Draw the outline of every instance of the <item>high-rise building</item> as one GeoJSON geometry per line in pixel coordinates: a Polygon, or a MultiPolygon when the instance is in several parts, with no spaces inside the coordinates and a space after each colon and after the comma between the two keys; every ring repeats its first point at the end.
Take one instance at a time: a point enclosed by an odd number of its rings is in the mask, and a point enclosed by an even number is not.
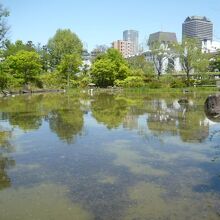
{"type": "Polygon", "coordinates": [[[168,46],[173,43],[177,43],[177,40],[176,33],[170,32],[162,32],[161,31],[154,33],[150,34],[148,42],[148,46],[150,47],[154,42],[157,42],[161,44],[164,44],[164,46],[168,46]]]}
{"type": "Polygon", "coordinates": [[[138,54],[139,50],[138,46],[139,44],[139,35],[138,31],[134,30],[125,30],[123,33],[123,40],[125,41],[129,41],[133,43],[133,54],[131,55],[135,55],[138,54]]]}
{"type": "Polygon", "coordinates": [[[205,41],[212,41],[213,39],[213,24],[207,17],[203,16],[190,16],[192,17],[187,17],[182,25],[182,38],[189,37],[198,39],[200,42],[205,41]]]}
{"type": "Polygon", "coordinates": [[[123,57],[127,58],[133,55],[133,49],[134,47],[133,42],[128,41],[116,40],[118,41],[114,41],[112,44],[112,47],[120,51],[123,56],[123,57]]]}

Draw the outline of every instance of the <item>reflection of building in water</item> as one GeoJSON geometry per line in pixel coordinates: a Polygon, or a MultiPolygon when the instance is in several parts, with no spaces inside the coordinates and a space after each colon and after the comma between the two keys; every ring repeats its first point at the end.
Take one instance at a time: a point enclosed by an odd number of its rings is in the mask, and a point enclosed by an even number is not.
{"type": "Polygon", "coordinates": [[[123,127],[126,128],[133,130],[134,129],[138,129],[139,125],[138,124],[138,116],[136,115],[129,114],[125,116],[123,123],[123,127]]]}
{"type": "Polygon", "coordinates": [[[154,100],[152,103],[152,107],[154,110],[150,113],[148,113],[148,117],[147,121],[149,129],[154,133],[159,134],[165,133],[169,133],[175,135],[179,134],[182,140],[186,142],[201,142],[205,140],[209,135],[209,126],[204,115],[202,111],[195,110],[194,102],[190,101],[186,103],[181,105],[176,101],[172,102],[174,103],[167,104],[165,100],[154,100]]]}

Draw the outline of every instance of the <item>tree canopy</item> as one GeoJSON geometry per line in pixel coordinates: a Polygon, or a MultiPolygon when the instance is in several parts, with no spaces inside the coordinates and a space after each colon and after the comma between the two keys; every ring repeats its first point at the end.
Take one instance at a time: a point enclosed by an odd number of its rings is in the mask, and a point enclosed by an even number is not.
{"type": "Polygon", "coordinates": [[[41,65],[39,56],[36,52],[30,51],[25,51],[21,50],[14,55],[9,56],[5,61],[8,69],[8,72],[14,77],[21,80],[22,81],[20,82],[25,84],[34,81],[36,77],[41,71],[41,65]]]}
{"type": "Polygon", "coordinates": [[[50,39],[49,40],[47,45],[49,53],[51,56],[51,66],[55,68],[55,66],[59,64],[64,56],[68,54],[68,55],[72,54],[81,56],[83,47],[81,42],[77,35],[74,33],[70,31],[72,30],[67,29],[61,30],[63,29],[58,29],[55,35],[50,39]]]}
{"type": "Polygon", "coordinates": [[[186,72],[187,76],[188,85],[189,85],[189,81],[190,75],[191,72],[197,70],[204,71],[205,68],[206,70],[208,66],[208,62],[207,57],[206,55],[202,53],[201,47],[196,39],[190,38],[186,38],[181,42],[183,43],[175,45],[175,50],[178,55],[180,59],[180,62],[184,71],[186,72]]]}
{"type": "Polygon", "coordinates": [[[93,64],[91,70],[91,74],[92,78],[96,85],[103,87],[112,86],[114,85],[115,80],[122,80],[126,78],[129,75],[130,71],[127,61],[123,58],[121,54],[118,50],[112,48],[108,49],[106,53],[99,55],[93,64]]]}

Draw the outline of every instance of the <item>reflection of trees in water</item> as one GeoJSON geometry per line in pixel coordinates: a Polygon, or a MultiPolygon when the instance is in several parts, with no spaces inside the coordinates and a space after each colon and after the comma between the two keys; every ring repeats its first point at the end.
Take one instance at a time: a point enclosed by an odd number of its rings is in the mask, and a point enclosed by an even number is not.
{"type": "Polygon", "coordinates": [[[7,156],[7,154],[13,151],[13,147],[10,143],[10,140],[12,133],[11,131],[7,131],[3,130],[4,129],[0,127],[0,190],[4,188],[10,187],[11,183],[11,181],[7,174],[7,169],[10,167],[15,166],[15,161],[11,158],[7,156]]]}
{"type": "Polygon", "coordinates": [[[128,111],[128,104],[125,98],[117,97],[111,94],[106,94],[102,93],[95,96],[93,101],[91,104],[91,108],[93,116],[97,121],[104,124],[110,129],[119,127],[126,115],[128,111]]]}
{"type": "Polygon", "coordinates": [[[51,130],[56,133],[61,140],[65,140],[68,143],[70,143],[74,141],[74,137],[82,131],[83,125],[83,112],[78,108],[79,109],[67,110],[57,110],[53,111],[50,113],[48,118],[51,130]]]}
{"type": "Polygon", "coordinates": [[[13,98],[4,99],[0,100],[0,107],[3,112],[2,115],[13,126],[17,126],[24,131],[35,130],[39,129],[43,122],[43,119],[48,120],[50,125],[51,130],[57,134],[60,139],[65,140],[69,143],[73,141],[75,135],[81,132],[83,127],[83,113],[80,107],[79,97],[73,96],[67,96],[63,94],[45,94],[43,95],[38,95],[20,96],[13,98]]]}
{"type": "Polygon", "coordinates": [[[13,98],[3,99],[0,101],[0,105],[1,111],[5,112],[5,114],[11,125],[16,126],[25,131],[38,129],[41,125],[42,124],[41,105],[42,100],[43,96],[39,95],[40,96],[20,96],[13,98]]]}
{"type": "Polygon", "coordinates": [[[149,129],[153,131],[153,132],[157,134],[168,133],[175,135],[179,134],[182,140],[186,142],[202,142],[208,137],[209,133],[209,124],[205,120],[205,116],[202,110],[198,109],[193,101],[189,102],[183,103],[181,105],[176,102],[171,103],[167,104],[165,100],[154,100],[151,104],[154,108],[153,112],[148,114],[148,118],[147,120],[149,129]]]}

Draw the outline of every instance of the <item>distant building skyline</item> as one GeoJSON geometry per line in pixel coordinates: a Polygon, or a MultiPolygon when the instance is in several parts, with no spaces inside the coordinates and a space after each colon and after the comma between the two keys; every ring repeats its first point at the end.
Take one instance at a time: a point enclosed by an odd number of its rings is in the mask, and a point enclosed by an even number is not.
{"type": "Polygon", "coordinates": [[[212,41],[213,39],[213,23],[207,17],[203,16],[188,16],[182,25],[182,41],[185,37],[189,37],[197,39],[201,42],[204,41],[212,41]]]}
{"type": "Polygon", "coordinates": [[[13,42],[21,39],[24,43],[31,40],[35,44],[39,43],[43,45],[47,44],[48,40],[53,37],[57,29],[69,29],[78,35],[82,42],[86,42],[89,52],[98,45],[110,45],[113,40],[121,39],[121,33],[125,30],[133,29],[139,31],[139,43],[146,49],[146,41],[150,33],[158,31],[168,31],[175,32],[179,42],[182,38],[182,23],[186,17],[195,14],[200,15],[204,15],[211,19],[215,27],[214,28],[213,40],[220,41],[220,4],[219,0],[211,0],[207,1],[195,0],[181,0],[177,2],[173,0],[158,0],[151,3],[145,0],[129,1],[125,8],[125,2],[114,0],[104,0],[106,1],[94,0],[90,1],[84,0],[77,0],[73,1],[69,0],[49,0],[45,1],[41,0],[1,0],[1,4],[9,10],[10,16],[6,19],[10,29],[8,35],[9,39],[13,42]]]}

